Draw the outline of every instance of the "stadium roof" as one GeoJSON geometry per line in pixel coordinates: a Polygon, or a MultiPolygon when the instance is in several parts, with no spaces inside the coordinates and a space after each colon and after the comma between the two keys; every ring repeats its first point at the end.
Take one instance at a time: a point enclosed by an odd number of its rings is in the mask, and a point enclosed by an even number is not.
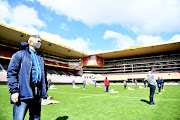
{"type": "MultiPolygon", "coordinates": [[[[53,43],[43,38],[42,39],[42,45],[41,50],[44,52],[50,53],[56,55],[64,57],[73,57],[78,58],[86,56],[88,56],[87,54],[73,49],[66,46],[55,43],[53,43]]],[[[15,44],[20,45],[21,42],[26,42],[31,35],[31,34],[25,32],[8,26],[1,23],[0,24],[0,39],[7,41],[8,41],[15,44]]]]}
{"type": "Polygon", "coordinates": [[[96,55],[105,59],[112,58],[123,57],[134,56],[138,55],[151,54],[155,53],[166,52],[180,50],[180,41],[178,42],[174,42],[163,44],[151,46],[145,46],[147,47],[142,46],[132,47],[122,50],[117,50],[106,52],[95,54],[93,55],[96,55]]]}
{"type": "MultiPolygon", "coordinates": [[[[180,50],[180,41],[178,42],[174,42],[157,45],[151,46],[143,46],[133,47],[122,50],[115,50],[107,52],[100,53],[88,55],[88,54],[81,52],[63,45],[55,43],[53,43],[43,38],[42,39],[42,45],[41,50],[44,52],[50,53],[58,56],[67,57],[71,57],[80,58],[89,56],[94,55],[96,55],[105,59],[110,58],[124,57],[131,56],[140,55],[157,53],[164,52],[179,50],[180,50]]],[[[22,42],[27,41],[31,34],[25,32],[8,26],[0,23],[0,39],[2,39],[19,45],[21,41],[22,42]]]]}

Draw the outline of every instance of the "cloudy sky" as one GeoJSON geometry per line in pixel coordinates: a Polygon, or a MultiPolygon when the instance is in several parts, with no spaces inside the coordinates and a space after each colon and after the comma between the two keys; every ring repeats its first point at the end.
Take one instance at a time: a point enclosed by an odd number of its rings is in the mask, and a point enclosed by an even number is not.
{"type": "Polygon", "coordinates": [[[52,42],[59,43],[83,52],[91,54],[94,53],[127,48],[133,46],[146,46],[165,43],[173,41],[180,41],[180,0],[0,0],[0,23],[8,25],[32,34],[40,34],[42,38],[44,38],[52,42]]]}

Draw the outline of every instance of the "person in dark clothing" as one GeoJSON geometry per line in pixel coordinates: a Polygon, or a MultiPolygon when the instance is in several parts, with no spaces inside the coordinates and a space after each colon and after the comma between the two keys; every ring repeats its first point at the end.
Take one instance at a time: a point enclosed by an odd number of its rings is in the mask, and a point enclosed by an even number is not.
{"type": "Polygon", "coordinates": [[[108,92],[109,85],[109,81],[106,76],[106,80],[105,78],[104,83],[106,87],[106,92],[108,92]]]}
{"type": "Polygon", "coordinates": [[[124,85],[124,90],[126,90],[127,83],[125,79],[123,83],[124,85]]]}
{"type": "Polygon", "coordinates": [[[158,76],[157,85],[159,89],[159,93],[157,94],[163,94],[161,92],[161,88],[162,82],[160,78],[158,76]]]}
{"type": "Polygon", "coordinates": [[[47,82],[44,67],[44,61],[41,53],[37,51],[41,46],[41,39],[39,35],[33,35],[29,38],[28,43],[24,42],[22,42],[20,47],[20,51],[14,53],[9,64],[7,72],[7,77],[8,81],[9,91],[11,94],[10,100],[13,105],[13,120],[23,120],[25,117],[27,111],[29,108],[29,114],[30,120],[40,120],[41,106],[41,98],[47,98],[47,82]]]}

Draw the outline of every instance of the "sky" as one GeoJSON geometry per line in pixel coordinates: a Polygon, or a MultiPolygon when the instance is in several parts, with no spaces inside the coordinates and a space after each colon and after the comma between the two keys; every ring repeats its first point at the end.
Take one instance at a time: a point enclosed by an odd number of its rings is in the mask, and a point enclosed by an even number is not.
{"type": "Polygon", "coordinates": [[[89,54],[99,53],[109,51],[118,50],[122,50],[134,46],[148,46],[167,43],[169,42],[180,41],[180,0],[0,0],[0,23],[2,23],[26,32],[33,34],[39,34],[43,38],[49,41],[67,46],[82,52],[89,54]]]}

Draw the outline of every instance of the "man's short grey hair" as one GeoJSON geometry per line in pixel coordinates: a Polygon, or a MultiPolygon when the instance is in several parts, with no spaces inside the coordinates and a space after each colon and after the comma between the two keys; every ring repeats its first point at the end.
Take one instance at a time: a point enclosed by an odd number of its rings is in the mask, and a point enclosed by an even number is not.
{"type": "Polygon", "coordinates": [[[29,41],[37,38],[41,39],[40,35],[32,35],[28,40],[28,44],[29,42],[29,41]]]}

